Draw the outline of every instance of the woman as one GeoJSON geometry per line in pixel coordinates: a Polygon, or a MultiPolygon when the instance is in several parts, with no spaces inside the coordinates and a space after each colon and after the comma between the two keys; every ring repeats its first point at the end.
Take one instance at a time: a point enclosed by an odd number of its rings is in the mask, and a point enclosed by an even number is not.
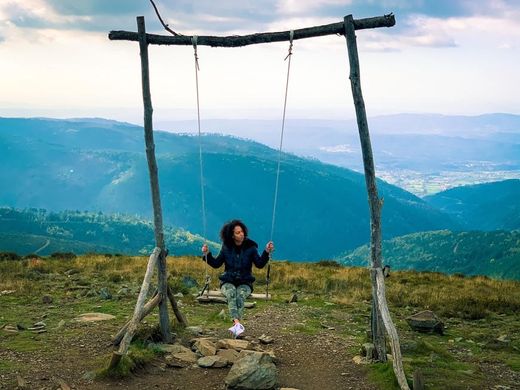
{"type": "Polygon", "coordinates": [[[204,257],[209,265],[214,268],[218,268],[224,264],[225,266],[224,273],[220,275],[221,285],[221,291],[227,299],[229,311],[234,324],[234,328],[244,330],[239,321],[243,318],[244,305],[246,298],[251,294],[255,278],[252,274],[252,264],[259,268],[263,268],[269,262],[269,254],[274,250],[274,246],[272,242],[268,242],[261,256],[258,254],[258,245],[253,241],[248,238],[248,230],[244,223],[239,220],[233,220],[223,225],[221,229],[220,236],[222,243],[222,247],[217,257],[213,257],[207,245],[203,245],[202,250],[204,257]]]}

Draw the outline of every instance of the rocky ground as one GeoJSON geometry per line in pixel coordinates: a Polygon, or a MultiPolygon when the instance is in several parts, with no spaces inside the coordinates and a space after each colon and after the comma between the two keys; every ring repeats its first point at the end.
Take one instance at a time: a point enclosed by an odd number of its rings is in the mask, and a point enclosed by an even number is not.
{"type": "MultiPolygon", "coordinates": [[[[0,359],[7,361],[17,361],[17,367],[24,367],[0,378],[0,388],[54,389],[147,389],[151,388],[185,390],[195,389],[220,390],[227,388],[223,381],[231,368],[200,368],[193,364],[175,368],[163,358],[159,358],[137,371],[128,378],[120,380],[94,379],[91,373],[101,366],[111,351],[110,340],[111,334],[104,322],[72,323],[65,325],[77,335],[71,343],[70,337],[56,337],[45,358],[39,356],[38,352],[23,352],[0,351],[0,359]]],[[[290,304],[272,304],[254,313],[249,313],[244,323],[246,329],[244,339],[255,341],[262,335],[270,336],[274,341],[264,348],[274,351],[278,376],[278,387],[302,389],[376,389],[367,381],[365,366],[353,363],[353,354],[347,351],[358,342],[338,334],[341,327],[339,323],[332,326],[324,324],[318,332],[304,332],[304,326],[313,308],[290,304]],[[300,324],[303,331],[294,331],[300,324]]],[[[230,337],[225,326],[220,329],[204,329],[205,335],[220,338],[230,337]]],[[[47,336],[43,333],[36,336],[36,340],[47,336]]]]}

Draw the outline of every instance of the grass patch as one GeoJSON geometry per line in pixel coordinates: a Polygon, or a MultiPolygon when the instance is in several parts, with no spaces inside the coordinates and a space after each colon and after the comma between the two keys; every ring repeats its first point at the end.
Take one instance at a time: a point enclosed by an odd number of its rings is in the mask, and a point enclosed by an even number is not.
{"type": "Polygon", "coordinates": [[[379,389],[384,390],[393,390],[400,389],[399,385],[393,371],[393,368],[391,362],[384,363],[378,363],[370,365],[368,375],[370,381],[378,385],[379,389]]]}
{"type": "Polygon", "coordinates": [[[520,372],[520,356],[516,356],[508,359],[506,361],[507,366],[508,366],[513,370],[517,372],[520,372]]]}
{"type": "Polygon", "coordinates": [[[106,368],[101,369],[96,373],[96,377],[101,378],[105,378],[118,379],[127,377],[131,374],[144,367],[149,363],[154,360],[158,353],[154,348],[150,348],[140,342],[130,344],[130,347],[127,355],[123,356],[117,366],[111,369],[108,368],[109,364],[109,359],[106,363],[106,368]]]}

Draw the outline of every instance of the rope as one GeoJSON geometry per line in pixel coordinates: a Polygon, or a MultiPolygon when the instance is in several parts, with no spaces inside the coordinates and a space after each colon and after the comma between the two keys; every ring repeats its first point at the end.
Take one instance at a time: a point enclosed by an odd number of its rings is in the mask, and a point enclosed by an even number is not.
{"type": "MultiPolygon", "coordinates": [[[[196,85],[197,118],[198,130],[199,152],[200,181],[201,195],[201,202],[203,229],[203,244],[207,245],[206,235],[207,231],[206,214],[205,200],[204,183],[203,169],[202,146],[201,124],[200,117],[200,106],[199,91],[198,72],[200,71],[198,54],[197,51],[197,37],[195,34],[191,39],[194,50],[195,79],[196,85]]],[[[207,253],[204,255],[205,267],[205,285],[199,295],[202,295],[207,288],[209,291],[209,286],[211,279],[208,273],[207,253]]]]}
{"type": "MultiPolygon", "coordinates": [[[[278,194],[280,170],[283,145],[283,139],[285,126],[286,112],[288,92],[290,71],[293,45],[294,32],[292,29],[290,32],[290,43],[287,56],[285,57],[284,61],[288,59],[286,82],[282,122],[280,140],[279,148],[278,153],[278,160],[276,178],[274,197],[273,206],[272,221],[271,226],[270,241],[274,240],[273,239],[276,214],[276,210],[278,194]]],[[[269,291],[270,278],[271,264],[272,255],[270,251],[267,267],[266,280],[266,299],[268,299],[269,291]]]]}
{"type": "Polygon", "coordinates": [[[276,213],[277,199],[278,195],[279,181],[281,162],[284,132],[288,92],[290,71],[293,43],[294,32],[292,29],[290,32],[290,44],[287,56],[285,57],[284,61],[288,59],[285,93],[281,132],[278,155],[278,159],[275,189],[273,207],[272,219],[271,228],[270,241],[272,241],[274,232],[276,213]]]}

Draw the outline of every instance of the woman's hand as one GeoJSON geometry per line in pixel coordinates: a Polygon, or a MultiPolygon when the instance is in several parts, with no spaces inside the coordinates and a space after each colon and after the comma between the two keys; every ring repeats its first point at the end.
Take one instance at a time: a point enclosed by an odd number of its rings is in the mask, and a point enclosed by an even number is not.
{"type": "Polygon", "coordinates": [[[271,241],[269,241],[266,245],[265,249],[267,253],[270,253],[274,251],[274,243],[271,241]]]}
{"type": "Polygon", "coordinates": [[[203,244],[202,249],[201,247],[203,255],[207,255],[209,251],[209,249],[207,245],[205,244],[203,244]]]}

